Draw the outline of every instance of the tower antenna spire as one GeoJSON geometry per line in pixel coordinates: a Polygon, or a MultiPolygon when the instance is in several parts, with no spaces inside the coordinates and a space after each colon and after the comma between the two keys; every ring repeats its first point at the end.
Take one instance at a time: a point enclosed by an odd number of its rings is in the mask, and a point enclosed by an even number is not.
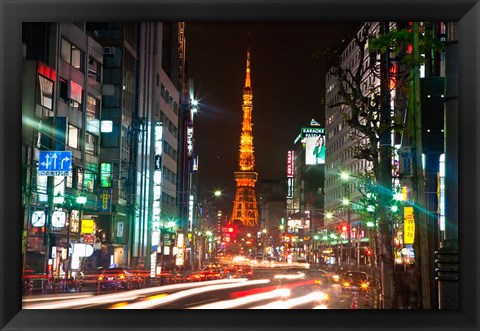
{"type": "Polygon", "coordinates": [[[247,50],[247,54],[246,71],[245,88],[249,87],[251,88],[250,70],[250,47],[248,47],[247,50]]]}
{"type": "Polygon", "coordinates": [[[254,155],[253,134],[252,130],[253,126],[252,120],[253,100],[253,94],[251,84],[250,69],[250,47],[248,47],[247,52],[246,71],[245,86],[243,90],[243,103],[242,107],[243,113],[242,129],[240,138],[239,159],[239,171],[234,173],[236,184],[236,193],[231,220],[232,223],[236,221],[246,226],[251,227],[258,225],[258,213],[255,188],[255,184],[259,175],[254,170],[255,159],[254,155]]]}

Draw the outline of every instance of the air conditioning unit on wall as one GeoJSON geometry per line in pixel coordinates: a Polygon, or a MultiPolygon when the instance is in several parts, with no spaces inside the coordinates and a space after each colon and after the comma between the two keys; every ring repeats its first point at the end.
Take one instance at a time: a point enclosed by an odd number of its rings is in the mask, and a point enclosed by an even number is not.
{"type": "Polygon", "coordinates": [[[115,47],[107,46],[108,47],[104,47],[104,56],[114,56],[115,54],[115,47]]]}

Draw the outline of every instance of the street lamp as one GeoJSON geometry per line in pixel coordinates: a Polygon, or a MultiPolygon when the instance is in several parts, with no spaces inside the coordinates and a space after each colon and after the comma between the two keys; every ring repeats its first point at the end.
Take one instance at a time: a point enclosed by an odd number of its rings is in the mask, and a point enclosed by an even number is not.
{"type": "MultiPolygon", "coordinates": [[[[164,222],[161,223],[161,239],[160,237],[161,247],[160,266],[160,273],[162,272],[165,252],[165,245],[166,229],[169,229],[171,233],[176,226],[176,222],[171,220],[166,223],[164,222]]],[[[171,253],[169,250],[169,254],[171,257],[171,253]]]]}
{"type": "Polygon", "coordinates": [[[70,266],[71,261],[70,256],[70,239],[72,220],[72,212],[75,207],[79,207],[80,211],[87,201],[87,197],[82,194],[76,197],[74,203],[71,198],[66,198],[60,194],[60,191],[53,199],[54,204],[62,208],[67,210],[68,214],[68,219],[65,225],[67,227],[66,248],[67,263],[65,266],[65,273],[67,274],[67,278],[69,278],[70,266]]]}
{"type": "Polygon", "coordinates": [[[350,191],[348,187],[348,181],[350,180],[350,176],[349,174],[345,172],[341,172],[340,176],[341,178],[344,182],[344,190],[346,195],[347,196],[343,198],[342,203],[343,205],[347,206],[347,220],[348,226],[347,233],[348,239],[347,260],[348,267],[349,269],[351,265],[350,261],[351,253],[351,212],[350,203],[349,199],[350,191]]]}

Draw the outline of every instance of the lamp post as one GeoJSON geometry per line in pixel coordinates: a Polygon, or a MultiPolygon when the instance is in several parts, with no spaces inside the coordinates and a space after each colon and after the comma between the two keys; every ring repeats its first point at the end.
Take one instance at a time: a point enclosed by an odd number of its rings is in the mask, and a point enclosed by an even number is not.
{"type": "MultiPolygon", "coordinates": [[[[350,268],[350,255],[349,253],[351,245],[350,228],[350,218],[349,216],[346,220],[338,216],[333,215],[333,213],[329,212],[328,212],[324,214],[327,219],[335,218],[340,220],[343,222],[347,221],[347,225],[343,225],[341,231],[347,233],[347,262],[350,268]]],[[[343,242],[344,241],[340,240],[340,252],[338,262],[340,266],[343,254],[343,242]]],[[[343,204],[347,204],[351,203],[349,201],[344,199],[342,202],[343,204]]],[[[342,237],[340,234],[340,238],[342,237]]]]}
{"type": "Polygon", "coordinates": [[[347,260],[348,268],[350,268],[351,262],[350,264],[351,248],[351,216],[350,203],[349,199],[350,191],[348,185],[348,181],[350,180],[350,176],[347,172],[343,172],[339,175],[344,182],[344,192],[346,196],[342,201],[343,205],[347,206],[347,222],[348,226],[347,231],[348,240],[347,255],[347,260]]]}
{"type": "MultiPolygon", "coordinates": [[[[165,241],[166,229],[169,229],[171,233],[172,232],[176,224],[174,221],[169,221],[168,223],[167,221],[167,226],[165,226],[165,222],[161,223],[161,236],[160,240],[161,244],[161,248],[160,267],[160,273],[162,272],[164,263],[165,247],[165,241]]],[[[171,252],[169,252],[170,257],[171,256],[171,252]]]]}
{"type": "MultiPolygon", "coordinates": [[[[67,278],[70,278],[70,261],[71,263],[70,254],[70,239],[72,219],[72,212],[75,206],[79,207],[80,211],[87,201],[87,197],[82,194],[75,198],[75,203],[73,203],[71,198],[66,198],[59,193],[53,198],[54,204],[62,208],[67,210],[68,218],[65,225],[67,229],[66,243],[66,251],[67,261],[65,273],[67,274],[67,278]]],[[[79,231],[80,234],[80,228],[79,231]]]]}
{"type": "MultiPolygon", "coordinates": [[[[217,201],[223,194],[221,190],[217,189],[207,198],[202,199],[198,206],[200,207],[201,213],[199,213],[198,222],[192,232],[197,235],[196,237],[194,250],[198,253],[198,268],[201,269],[202,265],[202,259],[205,259],[207,255],[207,238],[201,235],[204,234],[208,231],[210,233],[210,237],[219,235],[221,223],[222,215],[221,211],[217,207],[217,201]]],[[[217,246],[215,246],[215,257],[216,255],[217,246]]]]}

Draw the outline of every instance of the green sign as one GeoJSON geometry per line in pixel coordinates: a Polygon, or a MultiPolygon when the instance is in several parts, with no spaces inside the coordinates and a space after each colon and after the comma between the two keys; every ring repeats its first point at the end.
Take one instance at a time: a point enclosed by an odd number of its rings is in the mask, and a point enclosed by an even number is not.
{"type": "Polygon", "coordinates": [[[112,186],[112,163],[101,163],[100,166],[100,187],[104,188],[108,188],[112,186]]]}

